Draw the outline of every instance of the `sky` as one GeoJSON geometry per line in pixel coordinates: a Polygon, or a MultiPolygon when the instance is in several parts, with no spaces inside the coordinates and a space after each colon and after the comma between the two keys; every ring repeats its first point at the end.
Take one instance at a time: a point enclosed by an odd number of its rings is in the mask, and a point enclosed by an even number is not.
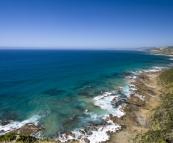
{"type": "Polygon", "coordinates": [[[121,48],[119,49],[127,48],[150,47],[165,46],[169,46],[173,45],[173,0],[0,0],[0,48],[46,48],[73,49],[71,48],[80,49],[108,49],[121,48]]]}

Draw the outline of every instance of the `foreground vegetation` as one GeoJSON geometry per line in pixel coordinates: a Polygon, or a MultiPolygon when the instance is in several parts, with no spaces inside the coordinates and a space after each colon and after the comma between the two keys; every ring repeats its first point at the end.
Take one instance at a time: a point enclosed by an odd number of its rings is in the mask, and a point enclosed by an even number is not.
{"type": "Polygon", "coordinates": [[[162,90],[162,96],[161,94],[162,103],[157,107],[152,110],[151,115],[151,121],[152,129],[151,129],[147,132],[146,133],[137,135],[135,139],[132,141],[135,143],[173,143],[173,69],[169,69],[165,71],[158,77],[160,77],[160,81],[164,86],[164,88],[162,90]]]}
{"type": "Polygon", "coordinates": [[[31,136],[17,135],[19,134],[12,133],[8,133],[10,134],[1,135],[0,138],[0,143],[56,143],[54,142],[58,143],[56,141],[49,139],[37,139],[31,136]]]}

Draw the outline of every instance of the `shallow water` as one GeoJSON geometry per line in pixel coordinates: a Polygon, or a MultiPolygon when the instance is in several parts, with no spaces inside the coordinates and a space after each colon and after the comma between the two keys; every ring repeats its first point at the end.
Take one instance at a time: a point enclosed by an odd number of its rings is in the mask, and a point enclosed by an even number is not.
{"type": "Polygon", "coordinates": [[[132,73],[132,71],[143,70],[147,70],[153,67],[166,67],[172,65],[171,57],[151,55],[143,52],[135,51],[83,51],[43,50],[0,50],[0,120],[11,120],[11,123],[6,126],[0,126],[0,130],[10,130],[19,127],[28,122],[38,123],[42,125],[46,128],[41,134],[47,137],[52,137],[61,131],[71,131],[91,123],[99,123],[106,114],[113,114],[118,116],[122,114],[118,109],[118,107],[114,107],[109,103],[114,97],[109,96],[103,99],[99,97],[104,96],[105,92],[110,92],[117,96],[128,96],[129,90],[125,77],[132,73]],[[84,112],[87,108],[88,112],[84,112]]]}

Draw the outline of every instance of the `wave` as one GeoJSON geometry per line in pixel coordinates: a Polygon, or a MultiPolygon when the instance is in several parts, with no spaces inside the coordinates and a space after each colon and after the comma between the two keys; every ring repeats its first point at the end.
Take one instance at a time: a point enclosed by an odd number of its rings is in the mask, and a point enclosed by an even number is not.
{"type": "Polygon", "coordinates": [[[42,117],[38,115],[34,115],[34,116],[28,119],[21,122],[17,121],[11,121],[13,120],[9,121],[9,124],[5,125],[0,125],[0,135],[1,135],[5,134],[9,132],[20,128],[26,124],[31,123],[37,125],[39,121],[39,119],[42,117]]]}
{"type": "MultiPolygon", "coordinates": [[[[141,72],[158,72],[166,68],[166,67],[157,67],[157,66],[153,67],[151,69],[148,70],[143,70],[141,72]]],[[[140,72],[140,71],[139,72],[140,72]]]]}
{"type": "Polygon", "coordinates": [[[94,105],[98,106],[102,109],[107,111],[108,114],[112,114],[112,115],[120,117],[123,115],[125,114],[118,109],[120,108],[116,109],[112,106],[111,101],[113,101],[113,99],[119,97],[115,95],[114,95],[110,92],[106,92],[102,95],[96,96],[93,100],[94,105]]]}
{"type": "Polygon", "coordinates": [[[72,133],[67,133],[61,134],[58,136],[58,140],[62,141],[60,142],[65,142],[73,139],[78,140],[81,142],[84,142],[85,138],[86,139],[90,141],[90,143],[96,143],[108,140],[109,139],[109,135],[107,134],[108,130],[110,132],[115,132],[120,129],[122,129],[120,128],[122,127],[117,124],[113,123],[113,121],[109,120],[105,121],[105,123],[100,125],[93,125],[93,124],[88,126],[83,129],[77,129],[71,132],[72,133]]]}
{"type": "MultiPolygon", "coordinates": [[[[96,143],[108,140],[109,139],[109,135],[107,134],[108,130],[110,132],[115,132],[120,129],[122,127],[112,121],[109,117],[110,114],[114,116],[120,117],[126,114],[121,110],[121,104],[117,107],[115,107],[112,103],[112,102],[114,99],[118,99],[119,101],[123,101],[124,98],[115,91],[110,91],[112,92],[105,92],[101,95],[99,95],[93,98],[93,103],[96,107],[97,106],[106,111],[105,114],[99,115],[95,113],[91,112],[84,113],[90,115],[90,118],[95,121],[103,119],[102,120],[103,122],[94,125],[92,124],[84,128],[76,129],[73,131],[69,133],[67,133],[59,134],[58,138],[61,142],[65,142],[73,139],[78,140],[81,142],[84,142],[85,138],[86,139],[90,141],[90,143],[96,143]]],[[[126,87],[121,87],[122,92],[127,98],[131,93],[132,88],[128,85],[124,86],[126,87]]]]}

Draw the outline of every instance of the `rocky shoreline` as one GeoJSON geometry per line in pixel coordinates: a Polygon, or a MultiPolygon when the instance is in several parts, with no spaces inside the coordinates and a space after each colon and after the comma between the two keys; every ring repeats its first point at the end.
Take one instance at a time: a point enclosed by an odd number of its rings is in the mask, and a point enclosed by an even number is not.
{"type": "Polygon", "coordinates": [[[134,87],[134,91],[131,91],[130,97],[126,99],[126,103],[124,104],[123,105],[123,110],[126,114],[123,116],[119,118],[111,116],[109,118],[120,125],[122,128],[118,132],[114,133],[109,133],[110,137],[110,139],[105,143],[121,143],[119,142],[128,143],[133,142],[133,138],[138,134],[144,133],[151,129],[149,114],[150,114],[150,111],[158,105],[159,105],[161,92],[162,86],[160,82],[158,76],[162,73],[163,69],[162,71],[150,72],[144,72],[140,73],[139,77],[138,77],[133,81],[129,83],[134,87]]]}
{"type": "MultiPolygon", "coordinates": [[[[155,107],[159,104],[160,99],[159,95],[161,94],[160,91],[162,86],[159,82],[158,77],[162,71],[158,70],[154,71],[149,71],[145,72],[137,73],[137,76],[132,75],[126,76],[130,87],[130,97],[126,98],[119,96],[113,98],[110,104],[115,107],[121,106],[121,111],[125,113],[123,116],[119,117],[111,115],[107,116],[103,122],[97,125],[91,124],[83,129],[79,130],[78,137],[73,132],[61,133],[55,138],[55,141],[60,142],[67,142],[78,143],[83,142],[88,143],[94,141],[91,141],[96,135],[89,139],[89,135],[93,134],[93,132],[98,132],[102,133],[103,129],[109,135],[105,138],[103,138],[101,142],[112,143],[117,143],[121,142],[126,143],[132,142],[132,140],[137,134],[146,132],[150,129],[150,125],[149,112],[155,107]]],[[[44,128],[40,126],[37,126],[33,124],[26,124],[18,129],[10,132],[23,135],[29,135],[34,136],[40,133],[44,128]]],[[[108,92],[105,96],[112,96],[108,92]]]]}

